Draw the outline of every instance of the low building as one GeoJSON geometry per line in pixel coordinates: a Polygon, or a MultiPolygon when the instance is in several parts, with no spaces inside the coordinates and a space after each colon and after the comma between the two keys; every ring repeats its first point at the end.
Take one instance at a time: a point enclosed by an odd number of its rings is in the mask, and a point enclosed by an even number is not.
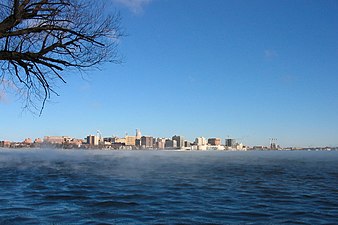
{"type": "Polygon", "coordinates": [[[214,146],[222,145],[221,144],[221,139],[219,138],[209,138],[208,140],[208,144],[214,146]]]}
{"type": "Polygon", "coordinates": [[[39,144],[43,143],[43,140],[40,138],[36,138],[34,141],[35,144],[39,144]]]}
{"type": "Polygon", "coordinates": [[[32,138],[26,138],[23,142],[23,144],[28,145],[32,144],[33,143],[31,139],[32,138]]]}
{"type": "Polygon", "coordinates": [[[136,136],[125,136],[125,145],[130,146],[135,146],[136,144],[136,136]]]}
{"type": "Polygon", "coordinates": [[[206,150],[225,150],[225,147],[222,145],[208,145],[210,146],[206,146],[206,150]]]}
{"type": "Polygon", "coordinates": [[[126,138],[113,137],[112,139],[112,143],[121,144],[125,145],[126,143],[126,138]]]}
{"type": "Polygon", "coordinates": [[[142,136],[141,139],[141,147],[144,148],[152,148],[153,146],[153,137],[149,136],[142,136]]]}
{"type": "Polygon", "coordinates": [[[207,142],[205,138],[203,137],[199,137],[195,139],[195,143],[194,144],[198,146],[208,145],[207,144],[207,142]]]}
{"type": "Polygon", "coordinates": [[[9,141],[0,141],[0,147],[7,148],[9,148],[11,146],[11,142],[9,141]]]}
{"type": "Polygon", "coordinates": [[[67,136],[45,136],[44,139],[44,143],[47,144],[62,144],[72,139],[71,137],[67,136]]]}

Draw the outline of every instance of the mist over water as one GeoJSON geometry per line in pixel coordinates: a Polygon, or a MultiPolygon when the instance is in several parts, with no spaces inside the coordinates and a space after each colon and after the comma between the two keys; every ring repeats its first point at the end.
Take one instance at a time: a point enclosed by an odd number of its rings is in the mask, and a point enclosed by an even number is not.
{"type": "Polygon", "coordinates": [[[0,224],[67,224],[71,223],[88,224],[235,224],[243,223],[258,224],[266,223],[273,224],[287,223],[316,224],[338,224],[338,152],[278,151],[227,152],[221,151],[194,152],[186,151],[133,151],[53,150],[49,149],[33,150],[12,150],[0,149],[0,224]]]}

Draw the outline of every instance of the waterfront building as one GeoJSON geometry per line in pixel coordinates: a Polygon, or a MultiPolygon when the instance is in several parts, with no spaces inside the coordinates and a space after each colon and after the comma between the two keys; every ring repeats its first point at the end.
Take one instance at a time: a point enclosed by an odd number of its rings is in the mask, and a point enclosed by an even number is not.
{"type": "Polygon", "coordinates": [[[113,143],[113,137],[107,137],[103,138],[104,143],[105,142],[108,142],[113,143]]]}
{"type": "Polygon", "coordinates": [[[40,144],[44,142],[43,141],[41,138],[36,138],[34,141],[34,143],[40,144]]]}
{"type": "Polygon", "coordinates": [[[221,139],[219,138],[209,138],[208,140],[208,144],[214,146],[222,145],[221,144],[221,139]]]}
{"type": "Polygon", "coordinates": [[[197,145],[197,150],[207,150],[208,146],[209,145],[197,145]]]}
{"type": "Polygon", "coordinates": [[[160,149],[164,149],[165,148],[165,144],[166,140],[165,138],[157,138],[156,145],[157,148],[160,149]]]}
{"type": "Polygon", "coordinates": [[[126,144],[124,143],[126,143],[126,139],[125,138],[113,137],[112,139],[112,143],[126,144]]]}
{"type": "Polygon", "coordinates": [[[165,148],[173,148],[173,140],[167,139],[165,141],[165,148]]]}
{"type": "Polygon", "coordinates": [[[235,145],[236,150],[247,150],[245,146],[241,143],[236,143],[236,147],[235,145]]]}
{"type": "Polygon", "coordinates": [[[0,147],[7,148],[9,148],[11,146],[11,142],[9,141],[0,141],[0,147]]]}
{"type": "Polygon", "coordinates": [[[225,147],[222,145],[208,145],[207,147],[206,145],[206,150],[225,150],[225,147]]]}
{"type": "Polygon", "coordinates": [[[166,139],[165,142],[165,148],[177,148],[177,141],[175,140],[166,139]]]}
{"type": "Polygon", "coordinates": [[[207,142],[205,138],[203,137],[199,137],[195,139],[195,145],[200,146],[208,145],[207,144],[207,142]]]}
{"type": "Polygon", "coordinates": [[[49,144],[62,144],[72,139],[71,137],[67,136],[45,136],[43,142],[49,144]]]}
{"type": "Polygon", "coordinates": [[[136,142],[136,136],[125,136],[125,145],[131,146],[135,146],[136,142]]]}
{"type": "Polygon", "coordinates": [[[172,140],[173,149],[174,148],[178,148],[178,145],[176,140],[172,140]]]}
{"type": "Polygon", "coordinates": [[[227,147],[234,148],[236,145],[236,140],[234,139],[225,139],[225,146],[227,147]]]}
{"type": "Polygon", "coordinates": [[[23,144],[27,144],[28,145],[32,144],[32,142],[31,138],[26,138],[25,140],[24,138],[23,144]]]}
{"type": "Polygon", "coordinates": [[[152,148],[153,146],[153,137],[149,136],[142,136],[141,139],[141,147],[144,148],[152,148]]]}
{"type": "Polygon", "coordinates": [[[141,139],[136,139],[135,141],[135,145],[139,147],[141,146],[141,139]]]}
{"type": "Polygon", "coordinates": [[[98,136],[94,135],[90,135],[88,136],[87,137],[87,144],[96,146],[99,145],[99,140],[100,138],[98,136]]]}
{"type": "Polygon", "coordinates": [[[178,136],[176,135],[172,137],[173,142],[175,140],[177,143],[177,148],[183,148],[184,146],[184,137],[182,136],[178,136]]]}

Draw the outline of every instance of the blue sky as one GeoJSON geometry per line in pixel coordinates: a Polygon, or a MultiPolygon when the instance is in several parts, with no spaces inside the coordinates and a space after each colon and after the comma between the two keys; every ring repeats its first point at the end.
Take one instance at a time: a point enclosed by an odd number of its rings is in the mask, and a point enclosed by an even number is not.
{"type": "Polygon", "coordinates": [[[99,71],[90,71],[82,77],[73,73],[65,74],[67,85],[59,84],[57,89],[61,97],[53,96],[40,117],[27,112],[22,112],[20,102],[14,97],[9,95],[0,102],[1,121],[0,138],[20,141],[27,137],[35,138],[47,135],[67,135],[81,138],[100,130],[104,136],[134,134],[136,128],[141,128],[142,134],[160,137],[170,137],[175,134],[185,136],[189,141],[199,136],[224,138],[228,136],[238,139],[247,145],[267,145],[270,138],[277,138],[281,146],[295,146],[338,145],[338,1],[289,0],[275,1],[169,0],[112,0],[111,8],[120,9],[123,20],[122,24],[128,35],[120,41],[120,51],[124,58],[123,65],[107,64],[99,71]]]}

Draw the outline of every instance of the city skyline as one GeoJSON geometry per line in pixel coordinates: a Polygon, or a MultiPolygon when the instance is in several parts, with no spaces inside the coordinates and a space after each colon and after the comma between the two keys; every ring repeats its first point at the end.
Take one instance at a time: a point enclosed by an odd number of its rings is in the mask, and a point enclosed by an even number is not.
{"type": "Polygon", "coordinates": [[[199,136],[224,138],[228,136],[238,139],[251,146],[269,143],[269,138],[278,138],[278,143],[283,146],[338,146],[338,91],[336,87],[338,80],[338,27],[338,5],[336,1],[239,1],[141,1],[137,4],[128,4],[124,1],[114,0],[110,7],[121,10],[122,24],[128,35],[120,41],[120,51],[125,58],[123,65],[105,64],[102,71],[92,70],[82,75],[71,73],[65,74],[66,85],[57,84],[60,97],[53,96],[47,104],[41,117],[20,110],[22,105],[14,96],[1,90],[0,107],[1,118],[0,140],[6,139],[20,141],[27,137],[42,137],[46,135],[69,135],[82,138],[99,129],[105,136],[115,135],[120,136],[126,132],[134,134],[134,128],[139,126],[144,134],[150,134],[157,137],[170,137],[175,134],[183,134],[189,141],[199,136]]]}
{"type": "MultiPolygon", "coordinates": [[[[228,147],[230,146],[235,148],[231,150],[264,149],[280,150],[287,149],[294,149],[333,148],[337,149],[337,146],[330,145],[304,146],[291,146],[293,145],[280,146],[278,138],[269,138],[266,142],[253,145],[248,145],[247,143],[243,142],[244,138],[236,138],[229,136],[225,137],[215,136],[197,136],[191,139],[187,138],[183,135],[172,134],[171,136],[156,136],[149,134],[144,135],[138,127],[135,131],[134,135],[126,132],[122,135],[105,135],[98,129],[95,134],[93,133],[89,133],[84,137],[79,137],[71,135],[44,135],[40,137],[26,137],[22,140],[0,139],[0,148],[5,143],[9,144],[13,142],[14,146],[18,143],[20,147],[25,147],[25,144],[29,144],[54,143],[54,139],[59,144],[67,143],[75,146],[77,145],[88,144],[93,146],[111,144],[122,144],[126,146],[144,146],[144,148],[150,148],[163,149],[168,148],[167,141],[170,140],[175,143],[169,144],[169,148],[171,147],[181,149],[185,147],[196,146],[223,146],[228,147]],[[167,147],[158,147],[163,145],[167,147]],[[23,146],[19,144],[24,144],[23,146]]],[[[185,149],[188,150],[207,150],[205,149],[185,149]]],[[[221,151],[225,149],[217,149],[221,151]]]]}

